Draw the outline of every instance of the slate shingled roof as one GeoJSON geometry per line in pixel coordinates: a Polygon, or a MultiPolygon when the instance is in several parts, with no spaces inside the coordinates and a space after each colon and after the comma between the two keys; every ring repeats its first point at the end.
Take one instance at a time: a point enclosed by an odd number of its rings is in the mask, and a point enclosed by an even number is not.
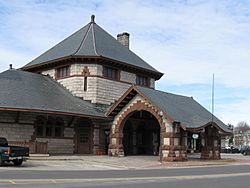
{"type": "Polygon", "coordinates": [[[38,111],[51,112],[61,114],[67,114],[83,116],[100,117],[104,117],[104,113],[95,108],[91,103],[87,102],[75,97],[67,90],[62,86],[54,80],[48,76],[12,69],[4,72],[0,74],[0,110],[3,109],[23,110],[38,111]]]}
{"type": "Polygon", "coordinates": [[[102,57],[114,60],[126,65],[131,66],[153,72],[160,78],[163,74],[159,72],[151,66],[130,50],[121,44],[112,36],[104,30],[92,20],[91,22],[76,32],[41,55],[26,65],[21,69],[26,70],[33,67],[38,66],[46,62],[62,58],[69,57],[79,56],[84,57],[102,57]]]}
{"type": "MultiPolygon", "coordinates": [[[[174,121],[181,122],[184,126],[185,124],[186,128],[192,129],[201,127],[211,122],[212,116],[212,114],[197,102],[191,97],[188,97],[160,91],[138,86],[135,87],[154,104],[159,107],[162,111],[170,115],[174,120],[174,121]]],[[[221,121],[216,117],[214,117],[214,123],[218,126],[224,131],[227,132],[231,132],[223,122],[221,121]]]]}

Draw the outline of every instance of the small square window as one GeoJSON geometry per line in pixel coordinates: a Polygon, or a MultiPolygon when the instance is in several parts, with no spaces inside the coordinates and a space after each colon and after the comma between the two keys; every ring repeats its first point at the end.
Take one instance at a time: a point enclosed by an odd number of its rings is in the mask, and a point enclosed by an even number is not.
{"type": "Polygon", "coordinates": [[[64,78],[70,76],[70,70],[69,66],[65,66],[63,67],[57,68],[56,73],[57,80],[58,79],[64,78]]]}
{"type": "Polygon", "coordinates": [[[103,69],[103,76],[107,78],[109,78],[113,80],[118,80],[118,70],[113,68],[107,67],[104,66],[103,69]]]}
{"type": "Polygon", "coordinates": [[[145,86],[148,87],[149,85],[149,81],[148,77],[137,75],[136,80],[136,84],[141,86],[145,86]]]}

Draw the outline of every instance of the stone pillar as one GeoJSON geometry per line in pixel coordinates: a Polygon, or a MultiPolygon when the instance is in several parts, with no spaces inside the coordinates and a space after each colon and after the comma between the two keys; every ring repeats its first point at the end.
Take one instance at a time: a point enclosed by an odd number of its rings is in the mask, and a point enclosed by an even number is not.
{"type": "Polygon", "coordinates": [[[209,126],[205,128],[204,137],[204,143],[205,143],[203,147],[202,148],[201,155],[201,159],[214,160],[219,159],[221,158],[220,153],[220,143],[219,145],[220,140],[220,136],[218,131],[215,127],[211,126],[209,126]]]}
{"type": "Polygon", "coordinates": [[[187,160],[187,157],[186,146],[184,145],[185,139],[184,140],[181,133],[181,129],[179,124],[169,125],[171,124],[166,124],[166,133],[162,132],[163,145],[161,147],[161,151],[159,151],[163,153],[160,153],[162,157],[162,161],[183,161],[187,160]]]}
{"type": "Polygon", "coordinates": [[[113,156],[122,157],[124,156],[124,151],[122,142],[123,136],[123,134],[121,133],[114,133],[110,135],[110,139],[109,150],[108,152],[109,156],[113,156]]]}

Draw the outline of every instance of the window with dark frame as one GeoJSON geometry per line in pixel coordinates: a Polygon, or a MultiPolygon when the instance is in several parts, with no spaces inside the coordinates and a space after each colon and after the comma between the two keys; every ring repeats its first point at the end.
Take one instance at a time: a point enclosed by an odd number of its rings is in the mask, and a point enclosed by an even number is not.
{"type": "Polygon", "coordinates": [[[87,76],[85,76],[84,79],[84,91],[87,91],[87,76]]]}
{"type": "Polygon", "coordinates": [[[45,118],[44,118],[40,116],[38,116],[36,120],[36,129],[35,127],[36,135],[39,136],[43,136],[44,132],[44,128],[43,128],[45,124],[45,118]]]}
{"type": "Polygon", "coordinates": [[[70,70],[69,66],[63,66],[65,67],[60,67],[56,69],[56,78],[59,79],[64,78],[70,76],[70,70]]]}
{"type": "Polygon", "coordinates": [[[62,119],[60,118],[56,118],[49,117],[46,121],[46,118],[44,118],[38,117],[36,123],[36,136],[39,137],[45,137],[49,138],[52,137],[59,138],[64,136],[64,123],[62,119]]]}
{"type": "Polygon", "coordinates": [[[36,128],[36,135],[39,136],[43,136],[43,125],[37,125],[36,128]]]}
{"type": "Polygon", "coordinates": [[[118,74],[118,70],[110,67],[105,67],[104,65],[103,70],[103,76],[107,78],[109,78],[113,80],[118,80],[119,79],[118,74]]]}
{"type": "Polygon", "coordinates": [[[49,120],[47,120],[45,127],[45,136],[48,137],[52,137],[52,131],[53,123],[50,117],[49,120]]]}
{"type": "Polygon", "coordinates": [[[55,129],[54,133],[55,137],[63,137],[64,128],[64,124],[63,120],[58,118],[56,121],[55,125],[55,129]]]}
{"type": "Polygon", "coordinates": [[[136,83],[137,85],[149,87],[149,81],[148,77],[143,76],[139,75],[137,75],[136,79],[136,83]]]}

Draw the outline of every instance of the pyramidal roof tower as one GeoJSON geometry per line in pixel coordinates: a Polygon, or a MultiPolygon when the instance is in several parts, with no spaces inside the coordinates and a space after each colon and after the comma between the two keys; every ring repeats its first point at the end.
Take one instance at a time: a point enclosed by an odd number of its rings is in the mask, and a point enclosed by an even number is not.
{"type": "MultiPolygon", "coordinates": [[[[156,80],[160,79],[163,74],[151,66],[130,50],[129,51],[128,45],[126,46],[123,45],[117,40],[98,25],[95,22],[95,16],[91,15],[91,20],[88,24],[65,39],[29,63],[25,65],[22,69],[23,70],[31,71],[40,67],[41,68],[49,64],[62,61],[67,59],[74,58],[96,58],[104,60],[103,63],[107,61],[124,66],[135,69],[148,72],[154,76],[156,80]]],[[[124,33],[128,35],[130,34],[124,33]]]]}

